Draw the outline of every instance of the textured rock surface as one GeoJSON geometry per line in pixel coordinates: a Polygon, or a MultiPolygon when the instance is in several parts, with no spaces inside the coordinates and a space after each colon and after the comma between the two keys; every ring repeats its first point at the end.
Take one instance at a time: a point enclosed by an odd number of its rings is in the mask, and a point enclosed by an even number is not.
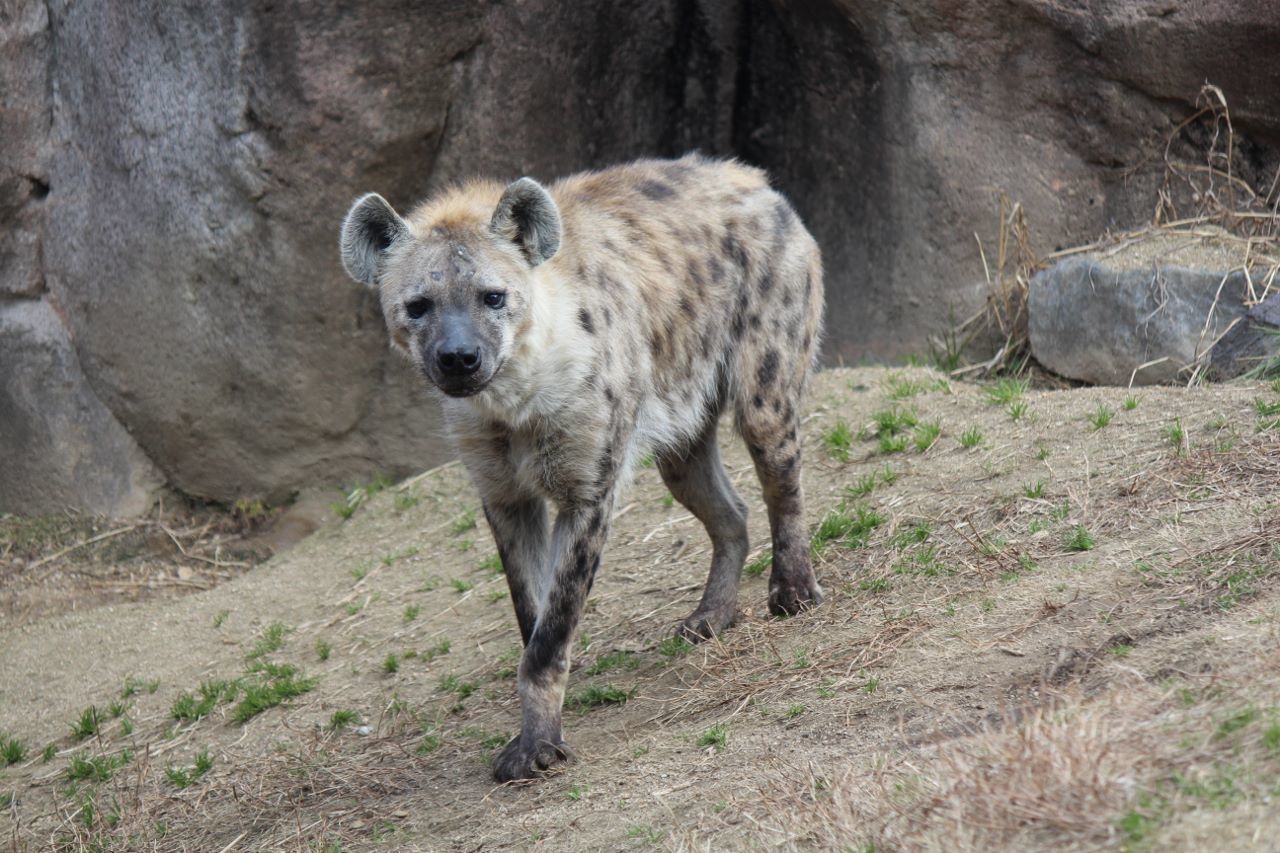
{"type": "MultiPolygon", "coordinates": [[[[1258,186],[1268,185],[1278,161],[1280,65],[1241,59],[1268,55],[1280,35],[1272,0],[1180,4],[1159,0],[1100,0],[1084,6],[1035,0],[914,0],[893,4],[859,0],[656,0],[650,3],[444,2],[138,3],[0,0],[0,299],[56,304],[90,390],[176,487],[197,495],[226,500],[421,468],[447,457],[436,414],[414,375],[388,352],[373,298],[344,278],[334,248],[339,217],[357,192],[376,189],[402,207],[437,186],[473,173],[546,177],[642,155],[678,154],[691,148],[740,156],[770,169],[823,244],[829,274],[827,361],[892,358],[926,349],[926,338],[981,304],[983,279],[973,232],[991,246],[998,190],[1020,201],[1044,250],[1148,219],[1166,136],[1187,114],[1205,78],[1221,85],[1231,103],[1237,134],[1235,174],[1258,186]]],[[[1195,156],[1209,129],[1202,121],[1184,130],[1172,154],[1195,156]]]]}
{"type": "Polygon", "coordinates": [[[0,512],[24,513],[66,505],[76,506],[91,512],[129,514],[147,510],[151,491],[162,481],[138,446],[89,388],[61,322],[46,302],[30,300],[0,306],[0,412],[0,443],[4,456],[4,469],[0,487],[0,512]]]}
{"type": "Polygon", "coordinates": [[[1280,293],[1274,293],[1249,309],[1242,320],[1230,329],[1213,348],[1210,366],[1212,378],[1219,381],[1232,378],[1272,363],[1280,354],[1280,293]]]}
{"type": "Polygon", "coordinates": [[[1037,274],[1029,285],[1028,324],[1033,355],[1043,366],[1065,377],[1091,383],[1113,385],[1154,384],[1187,380],[1183,369],[1205,354],[1231,324],[1243,318],[1249,282],[1244,274],[1168,267],[1118,270],[1092,258],[1079,256],[1066,259],[1037,274]]]}

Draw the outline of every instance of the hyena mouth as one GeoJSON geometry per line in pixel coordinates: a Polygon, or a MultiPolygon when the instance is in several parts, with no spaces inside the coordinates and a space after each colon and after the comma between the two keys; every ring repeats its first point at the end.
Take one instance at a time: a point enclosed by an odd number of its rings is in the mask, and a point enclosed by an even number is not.
{"type": "Polygon", "coordinates": [[[497,375],[501,367],[500,363],[492,372],[486,372],[484,376],[474,375],[459,377],[451,377],[434,375],[426,371],[428,380],[445,395],[452,398],[466,398],[474,396],[485,390],[491,383],[497,375]]]}

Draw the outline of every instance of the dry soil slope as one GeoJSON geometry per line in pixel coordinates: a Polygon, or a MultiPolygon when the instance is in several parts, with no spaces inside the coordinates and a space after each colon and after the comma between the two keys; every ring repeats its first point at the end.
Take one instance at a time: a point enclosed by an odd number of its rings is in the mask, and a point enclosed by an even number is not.
{"type": "MultiPolygon", "coordinates": [[[[1259,383],[1194,389],[1144,389],[1129,402],[1125,390],[1023,391],[949,383],[930,371],[832,370],[816,378],[806,428],[806,485],[819,562],[827,603],[791,621],[766,619],[764,576],[747,573],[740,623],[721,641],[685,653],[663,642],[696,600],[710,553],[703,533],[646,468],[622,505],[578,645],[565,730],[583,761],[534,787],[492,789],[486,758],[519,724],[512,675],[517,652],[514,622],[475,498],[459,469],[449,466],[375,495],[349,519],[233,582],[184,599],[67,614],[18,628],[0,626],[0,727],[29,746],[29,759],[0,771],[0,791],[14,795],[0,829],[30,847],[54,844],[173,849],[524,848],[535,842],[557,849],[853,846],[977,848],[1018,843],[1067,848],[1188,846],[1206,839],[1265,850],[1280,830],[1273,806],[1280,763],[1280,668],[1276,654],[1280,567],[1273,535],[1280,510],[1280,428],[1271,428],[1280,390],[1259,383]],[[244,692],[193,723],[172,720],[173,702],[208,679],[244,679],[258,660],[293,665],[318,680],[309,692],[240,723],[233,719],[244,692]],[[86,705],[109,706],[130,678],[160,683],[123,700],[132,731],[115,719],[78,744],[66,733],[86,705]],[[66,782],[75,757],[123,755],[130,757],[108,780],[66,782]],[[878,438],[894,411],[913,415],[902,450],[878,438]],[[190,767],[207,750],[214,767],[183,789],[164,770],[190,767]],[[328,727],[337,711],[355,712],[352,726],[328,727]],[[286,628],[278,644],[261,642],[275,624],[286,628]]],[[[726,463],[752,507],[752,539],[762,554],[768,535],[749,462],[734,441],[726,463]]]]}

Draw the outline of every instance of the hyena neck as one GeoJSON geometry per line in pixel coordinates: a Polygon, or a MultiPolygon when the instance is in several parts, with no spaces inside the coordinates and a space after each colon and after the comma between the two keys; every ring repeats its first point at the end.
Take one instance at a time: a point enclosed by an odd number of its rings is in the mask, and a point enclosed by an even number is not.
{"type": "Polygon", "coordinates": [[[528,325],[520,334],[498,374],[485,390],[470,400],[487,415],[514,429],[534,427],[544,418],[563,420],[564,411],[582,400],[582,386],[590,376],[595,359],[591,340],[576,322],[578,306],[549,263],[534,275],[531,318],[528,325]]]}

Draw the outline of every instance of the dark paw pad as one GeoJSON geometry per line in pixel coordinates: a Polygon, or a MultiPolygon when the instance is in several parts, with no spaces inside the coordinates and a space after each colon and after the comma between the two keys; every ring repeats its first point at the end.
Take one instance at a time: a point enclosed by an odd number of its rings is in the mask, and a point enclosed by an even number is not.
{"type": "Polygon", "coordinates": [[[796,579],[771,579],[768,603],[770,612],[776,616],[792,616],[817,606],[823,601],[823,593],[811,573],[804,577],[796,579]]]}
{"type": "Polygon", "coordinates": [[[494,759],[493,770],[496,780],[503,783],[507,782],[533,779],[546,775],[556,767],[573,761],[575,757],[572,751],[564,741],[553,743],[544,740],[527,745],[523,744],[521,737],[517,736],[506,745],[494,759]]]}
{"type": "Polygon", "coordinates": [[[732,625],[736,613],[735,609],[730,609],[726,612],[698,610],[685,619],[677,630],[676,635],[694,644],[706,641],[719,634],[732,625]]]}

